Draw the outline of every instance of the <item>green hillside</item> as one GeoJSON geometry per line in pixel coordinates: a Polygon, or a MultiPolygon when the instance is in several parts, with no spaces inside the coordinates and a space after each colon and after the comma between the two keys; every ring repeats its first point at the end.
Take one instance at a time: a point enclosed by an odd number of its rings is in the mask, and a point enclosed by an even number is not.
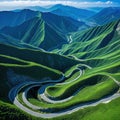
{"type": "Polygon", "coordinates": [[[72,32],[76,31],[79,29],[83,30],[84,29],[88,29],[86,28],[90,27],[83,22],[80,22],[71,18],[55,15],[51,13],[44,13],[33,11],[27,9],[17,12],[13,12],[9,11],[5,12],[0,12],[1,25],[0,36],[0,42],[3,43],[18,46],[18,47],[42,48],[45,50],[52,50],[56,48],[61,48],[62,45],[68,43],[69,40],[68,39],[69,33],[72,32]],[[9,18],[9,22],[8,20],[9,18]]]}
{"type": "MultiPolygon", "coordinates": [[[[106,25],[98,26],[81,31],[82,30],[76,31],[79,27],[81,23],[72,19],[68,17],[63,17],[51,14],[52,13],[42,13],[42,15],[31,19],[26,21],[19,25],[13,27],[7,26],[0,30],[0,89],[1,87],[0,96],[0,120],[10,119],[11,120],[15,119],[36,120],[105,120],[120,120],[119,116],[120,114],[120,48],[120,19],[109,23],[108,20],[106,25]],[[67,25],[71,24],[71,26],[67,25]]],[[[68,7],[64,7],[69,11],[68,7]]]]}
{"type": "Polygon", "coordinates": [[[71,44],[67,45],[67,44],[62,47],[62,49],[60,49],[60,52],[63,54],[75,54],[77,57],[85,59],[93,58],[101,56],[101,59],[103,56],[101,55],[107,54],[108,51],[111,55],[112,53],[113,52],[110,52],[115,50],[115,53],[117,49],[114,49],[120,46],[117,44],[119,41],[119,21],[115,21],[115,22],[110,23],[103,26],[99,26],[82,32],[79,32],[73,33],[71,37],[72,37],[73,41],[71,44]],[[115,48],[110,50],[115,44],[117,45],[115,47],[115,48]],[[74,49],[75,48],[77,49],[74,49]],[[90,55],[91,54],[93,55],[90,55]]]}
{"type": "Polygon", "coordinates": [[[47,52],[43,52],[39,50],[25,49],[24,47],[23,49],[21,48],[14,47],[6,45],[0,44],[0,54],[1,54],[14,57],[17,58],[22,59],[26,61],[34,62],[40,64],[56,69],[63,71],[64,70],[67,68],[68,68],[74,65],[79,63],[79,61],[74,60],[68,57],[57,55],[59,54],[49,53],[47,52]]]}
{"type": "Polygon", "coordinates": [[[57,34],[55,30],[54,30],[40,18],[38,17],[32,19],[28,21],[27,21],[20,25],[15,27],[5,27],[2,29],[1,30],[1,34],[4,34],[13,38],[14,40],[14,38],[21,43],[26,43],[36,47],[40,47],[46,50],[47,50],[56,46],[59,45],[61,46],[63,43],[67,43],[67,41],[58,34],[57,34]]]}
{"type": "Polygon", "coordinates": [[[61,16],[56,15],[48,12],[49,13],[42,13],[42,17],[44,21],[48,23],[51,27],[55,29],[64,35],[65,33],[65,35],[71,32],[74,32],[78,30],[83,30],[89,28],[88,24],[87,26],[86,23],[75,20],[69,17],[61,16]]]}
{"type": "Polygon", "coordinates": [[[74,41],[70,44],[68,45],[64,45],[61,50],[56,50],[62,54],[69,55],[74,55],[79,58],[84,60],[83,62],[93,67],[97,71],[103,70],[112,73],[110,74],[114,74],[118,73],[119,75],[119,57],[120,49],[119,51],[120,45],[120,41],[119,30],[119,20],[106,25],[93,28],[89,30],[82,32],[78,32],[74,34],[73,35],[72,37],[74,41]]]}
{"type": "MultiPolygon", "coordinates": [[[[0,78],[2,78],[1,80],[2,82],[2,79],[5,79],[5,83],[1,84],[1,88],[2,86],[5,90],[7,88],[6,85],[3,85],[7,83],[6,72],[10,69],[11,69],[17,74],[19,74],[27,76],[37,80],[39,80],[42,78],[47,77],[45,78],[50,77],[54,79],[58,78],[61,76],[62,72],[64,72],[67,70],[65,69],[71,67],[68,65],[73,65],[79,63],[79,61],[76,61],[63,56],[60,56],[56,54],[51,53],[43,52],[39,50],[25,49],[15,47],[7,45],[0,44],[0,69],[2,72],[0,78]],[[57,60],[58,58],[59,60],[59,61],[57,60]]],[[[5,95],[1,92],[0,95],[3,94],[3,96],[5,95]]],[[[8,83],[7,86],[9,85],[8,83]]]]}

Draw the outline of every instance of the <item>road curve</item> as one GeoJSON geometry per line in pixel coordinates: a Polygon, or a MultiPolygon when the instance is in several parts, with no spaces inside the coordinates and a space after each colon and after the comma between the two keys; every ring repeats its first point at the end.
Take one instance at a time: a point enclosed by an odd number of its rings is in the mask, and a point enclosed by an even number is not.
{"type": "MultiPolygon", "coordinates": [[[[71,96],[67,98],[62,100],[52,100],[52,99],[50,99],[52,96],[49,96],[49,94],[47,93],[47,91],[46,91],[46,87],[44,87],[44,86],[40,87],[40,89],[38,90],[38,97],[40,97],[40,99],[43,99],[45,101],[50,103],[62,103],[62,102],[65,102],[73,98],[74,96],[71,96]],[[48,95],[46,96],[46,95],[48,95]],[[49,97],[48,97],[49,96],[49,97]]],[[[82,70],[80,68],[77,69],[79,70],[79,75],[76,78],[71,81],[68,82],[64,82],[64,83],[58,83],[56,85],[64,85],[64,84],[68,84],[73,82],[80,78],[82,74],[82,70]]],[[[50,85],[47,85],[47,86],[50,86],[50,85]]],[[[77,94],[77,93],[76,93],[77,94]]],[[[75,95],[75,94],[74,94],[75,95]]]]}
{"type": "MultiPolygon", "coordinates": [[[[55,83],[62,84],[67,84],[71,82],[71,81],[64,83],[58,83],[64,81],[64,75],[62,75],[62,77],[60,79],[56,80],[49,80],[42,82],[25,82],[18,85],[11,89],[8,96],[9,96],[10,101],[14,103],[17,107],[26,112],[36,117],[47,118],[51,118],[58,117],[63,115],[70,114],[74,112],[80,110],[78,109],[83,109],[83,108],[95,106],[101,103],[104,103],[105,104],[119,97],[120,97],[120,93],[116,93],[105,98],[92,102],[88,102],[83,104],[79,104],[74,106],[72,106],[69,108],[62,110],[58,112],[52,113],[41,113],[37,111],[34,110],[45,110],[45,108],[41,107],[39,107],[30,103],[27,99],[27,94],[30,89],[34,87],[40,86],[39,92],[40,96],[44,101],[53,103],[54,104],[58,102],[54,100],[54,101],[49,98],[46,97],[44,93],[45,93],[45,90],[47,86],[54,85],[55,83]],[[25,105],[26,104],[29,107],[24,106],[19,100],[17,94],[18,96],[19,91],[24,87],[28,87],[23,91],[22,95],[22,99],[25,105]],[[45,85],[42,84],[44,83],[45,85]]],[[[120,82],[119,82],[114,78],[109,75],[107,76],[111,78],[111,80],[112,78],[114,82],[120,86],[120,82]]],[[[76,68],[79,69],[80,73],[78,77],[77,78],[77,79],[72,80],[72,82],[78,79],[82,74],[83,73],[81,69],[80,68],[76,68]]],[[[65,101],[60,100],[59,103],[62,101],[63,102],[64,102],[71,99],[72,96],[66,99],[64,99],[65,101]]],[[[83,65],[90,69],[93,69],[89,66],[84,64],[83,65]]]]}
{"type": "MultiPolygon", "coordinates": [[[[112,95],[107,97],[107,98],[102,99],[95,102],[90,102],[83,104],[77,105],[65,110],[59,111],[61,112],[53,113],[47,113],[49,114],[44,113],[44,114],[39,112],[33,111],[35,110],[30,109],[25,106],[24,106],[18,101],[17,97],[15,97],[14,102],[15,105],[24,111],[36,117],[49,118],[59,117],[59,116],[73,113],[74,112],[80,110],[78,109],[82,109],[88,107],[95,106],[101,103],[106,103],[106,102],[117,98],[120,97],[120,94],[118,93],[116,93],[112,95]]],[[[37,107],[36,105],[36,109],[41,109],[39,108],[41,107],[37,108],[37,107]]],[[[35,86],[34,84],[33,86],[35,86]]]]}

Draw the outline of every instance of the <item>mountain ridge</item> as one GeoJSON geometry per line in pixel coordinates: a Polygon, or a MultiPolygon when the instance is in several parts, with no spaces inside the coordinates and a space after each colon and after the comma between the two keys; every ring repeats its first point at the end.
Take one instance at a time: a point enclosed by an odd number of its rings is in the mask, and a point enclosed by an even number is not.
{"type": "Polygon", "coordinates": [[[105,8],[103,9],[99,12],[89,19],[89,20],[94,22],[99,25],[103,25],[107,23],[109,23],[118,19],[120,19],[120,14],[119,16],[120,8],[120,7],[107,7],[109,8],[105,8]]]}

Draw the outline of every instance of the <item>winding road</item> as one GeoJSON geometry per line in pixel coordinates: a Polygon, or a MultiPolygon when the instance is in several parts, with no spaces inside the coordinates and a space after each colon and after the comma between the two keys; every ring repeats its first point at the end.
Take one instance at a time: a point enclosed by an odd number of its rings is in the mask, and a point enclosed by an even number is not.
{"type": "MultiPolygon", "coordinates": [[[[107,97],[99,100],[98,101],[83,103],[85,104],[80,104],[73,106],[70,107],[66,109],[64,109],[58,112],[52,113],[43,113],[38,111],[47,110],[47,108],[45,108],[38,106],[34,105],[28,101],[27,96],[29,90],[35,87],[41,87],[38,90],[38,98],[41,99],[46,102],[53,104],[57,103],[61,103],[69,101],[70,99],[74,97],[74,95],[69,97],[62,100],[55,100],[51,99],[47,96],[46,95],[46,89],[49,85],[50,86],[58,84],[56,85],[61,85],[68,84],[75,81],[81,77],[84,73],[84,70],[80,69],[79,66],[82,65],[88,68],[89,69],[93,69],[89,66],[84,64],[79,64],[76,69],[79,70],[79,75],[74,79],[70,81],[66,82],[64,82],[65,77],[63,74],[62,77],[57,80],[49,80],[42,82],[25,82],[18,85],[11,89],[8,96],[9,96],[10,101],[14,103],[17,107],[30,114],[36,117],[47,118],[51,118],[58,117],[63,115],[70,114],[74,112],[84,108],[89,107],[95,106],[101,103],[103,103],[105,104],[116,98],[120,97],[120,93],[114,93],[114,94],[107,97]],[[25,89],[22,93],[22,98],[21,98],[25,105],[25,106],[21,103],[19,99],[18,94],[22,88],[26,88],[25,89]]],[[[120,86],[120,81],[119,83],[116,79],[109,75],[106,75],[110,78],[118,85],[120,86]]],[[[72,76],[70,75],[74,72],[72,72],[66,77],[72,76]]],[[[80,90],[80,89],[74,93],[77,94],[80,90]]]]}

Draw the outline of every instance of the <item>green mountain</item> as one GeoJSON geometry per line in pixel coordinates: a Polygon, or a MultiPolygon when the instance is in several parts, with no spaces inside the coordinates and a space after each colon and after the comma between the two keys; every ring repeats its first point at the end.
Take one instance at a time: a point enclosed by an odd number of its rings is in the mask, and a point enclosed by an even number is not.
{"type": "MultiPolygon", "coordinates": [[[[78,25],[84,25],[84,23],[80,23],[68,17],[57,16],[50,13],[41,13],[39,17],[35,17],[24,22],[19,25],[3,27],[0,31],[0,89],[1,87],[0,96],[0,120],[4,120],[8,119],[12,120],[15,119],[22,120],[20,119],[31,120],[48,120],[46,119],[55,120],[101,120],[119,120],[120,110],[120,41],[120,19],[111,22],[107,21],[107,24],[90,28],[86,30],[76,30],[80,29],[78,25]],[[41,48],[46,50],[39,49],[41,48]]],[[[57,7],[61,7],[59,4],[57,7]]]]}
{"type": "Polygon", "coordinates": [[[112,22],[105,25],[92,28],[81,32],[81,31],[76,32],[71,35],[72,40],[73,40],[71,44],[67,44],[62,47],[61,52],[64,54],[77,53],[81,52],[86,53],[84,52],[89,52],[104,48],[105,47],[113,43],[113,42],[117,42],[114,40],[117,39],[119,40],[119,19],[118,21],[112,22]],[[76,44],[75,50],[73,46],[75,46],[76,44]],[[69,48],[72,48],[74,49],[70,49],[70,50],[69,52],[69,48]],[[80,47],[77,47],[78,46],[80,47]]]}
{"type": "MultiPolygon", "coordinates": [[[[16,18],[16,24],[15,21],[13,26],[11,22],[7,23],[6,21],[3,25],[6,27],[1,28],[0,33],[0,42],[2,43],[16,45],[19,47],[42,48],[46,50],[51,50],[55,48],[59,48],[64,44],[68,43],[68,37],[70,32],[73,32],[78,30],[79,29],[84,30],[82,29],[87,29],[89,26],[82,22],[79,22],[73,19],[66,17],[60,17],[56,15],[49,13],[45,13],[35,12],[28,10],[24,10],[20,12],[12,12],[16,15],[12,15],[14,18],[15,19],[17,14],[19,16],[18,21],[16,18]],[[34,16],[31,20],[29,15],[29,20],[26,19],[25,18],[23,23],[23,15],[21,19],[20,17],[24,12],[24,17],[26,14],[26,18],[30,13],[32,17],[33,14],[34,16]],[[38,17],[34,17],[38,15],[40,16],[38,17]],[[18,25],[19,24],[21,25],[18,25]],[[17,26],[14,26],[15,25],[17,26]]],[[[7,19],[8,19],[12,20],[11,16],[11,12],[7,12],[6,20],[7,19]]],[[[1,18],[4,19],[4,18],[5,17],[1,18]]],[[[1,13],[2,14],[5,12],[1,13]]]]}
{"type": "Polygon", "coordinates": [[[75,55],[76,57],[84,60],[83,62],[86,63],[91,66],[95,68],[95,69],[99,68],[98,71],[101,67],[103,70],[105,69],[111,73],[112,74],[117,74],[117,71],[119,74],[119,57],[120,49],[119,51],[120,43],[119,45],[120,40],[119,27],[120,22],[119,20],[105,25],[104,26],[100,26],[87,30],[83,32],[79,32],[75,33],[72,35],[72,39],[74,40],[71,44],[67,45],[67,44],[62,47],[63,48],[59,50],[55,50],[58,52],[65,55],[75,55]]]}
{"type": "Polygon", "coordinates": [[[10,46],[8,45],[0,44],[1,48],[0,46],[1,51],[0,53],[4,55],[11,56],[17,58],[22,59],[26,61],[30,61],[40,64],[47,66],[54,69],[57,69],[61,71],[65,70],[66,68],[71,67],[68,65],[72,65],[71,66],[75,64],[79,63],[79,61],[74,60],[68,57],[62,56],[54,53],[44,52],[40,50],[35,50],[22,48],[10,46]],[[58,58],[59,60],[59,61],[57,60],[58,58]]]}
{"type": "Polygon", "coordinates": [[[78,21],[69,17],[64,16],[60,16],[53,14],[49,12],[50,13],[42,13],[42,19],[47,23],[54,29],[55,29],[61,33],[63,34],[67,34],[71,32],[74,32],[78,30],[83,30],[89,28],[88,24],[87,26],[86,23],[78,21]]]}
{"type": "Polygon", "coordinates": [[[120,13],[119,15],[120,11],[120,7],[107,7],[109,8],[105,8],[101,10],[101,11],[94,15],[89,19],[90,21],[99,25],[101,25],[114,21],[118,19],[120,19],[120,13]]]}
{"type": "Polygon", "coordinates": [[[1,30],[1,34],[3,34],[13,38],[14,39],[15,39],[20,43],[26,43],[36,47],[39,47],[44,49],[47,50],[56,46],[59,45],[61,46],[62,44],[67,43],[67,40],[66,40],[61,36],[53,29],[40,18],[38,17],[32,19],[27,21],[20,25],[15,27],[5,27],[2,29],[1,30]]]}
{"type": "Polygon", "coordinates": [[[81,29],[88,29],[86,28],[90,27],[83,22],[80,22],[71,18],[63,16],[59,16],[51,13],[50,12],[46,12],[42,13],[41,12],[37,11],[33,11],[28,9],[23,9],[25,10],[20,10],[16,12],[8,11],[1,11],[0,14],[0,18],[1,20],[0,25],[0,29],[7,26],[11,26],[12,27],[17,26],[35,17],[41,17],[44,21],[50,25],[51,25],[52,28],[52,25],[54,30],[56,27],[59,32],[59,29],[61,33],[63,29],[67,30],[64,32],[73,32],[78,30],[78,28],[81,29]],[[69,23],[69,27],[67,29],[67,27],[69,23]],[[9,22],[8,20],[9,18],[9,22]],[[41,15],[42,14],[42,17],[41,15]]]}
{"type": "Polygon", "coordinates": [[[6,26],[14,26],[19,25],[26,21],[27,20],[31,19],[35,17],[40,17],[41,16],[40,12],[30,11],[32,10],[24,9],[26,10],[22,10],[18,12],[6,11],[1,11],[0,14],[0,28],[2,28],[6,26]]]}
{"type": "Polygon", "coordinates": [[[61,77],[63,72],[65,72],[69,67],[79,63],[79,61],[73,60],[67,57],[58,55],[53,53],[49,53],[38,50],[26,49],[10,46],[8,45],[0,44],[0,71],[2,71],[0,74],[0,83],[1,81],[0,88],[4,90],[4,94],[1,90],[0,94],[0,98],[4,99],[2,100],[7,100],[7,96],[9,91],[14,85],[25,81],[25,80],[36,81],[43,81],[51,78],[52,80],[57,79],[61,77]],[[8,71],[14,71],[12,72],[8,73],[10,72],[8,71]],[[11,79],[13,79],[12,82],[11,81],[10,83],[11,79]],[[10,77],[7,76],[9,75],[10,77]],[[59,58],[59,62],[58,60],[59,58]]]}

